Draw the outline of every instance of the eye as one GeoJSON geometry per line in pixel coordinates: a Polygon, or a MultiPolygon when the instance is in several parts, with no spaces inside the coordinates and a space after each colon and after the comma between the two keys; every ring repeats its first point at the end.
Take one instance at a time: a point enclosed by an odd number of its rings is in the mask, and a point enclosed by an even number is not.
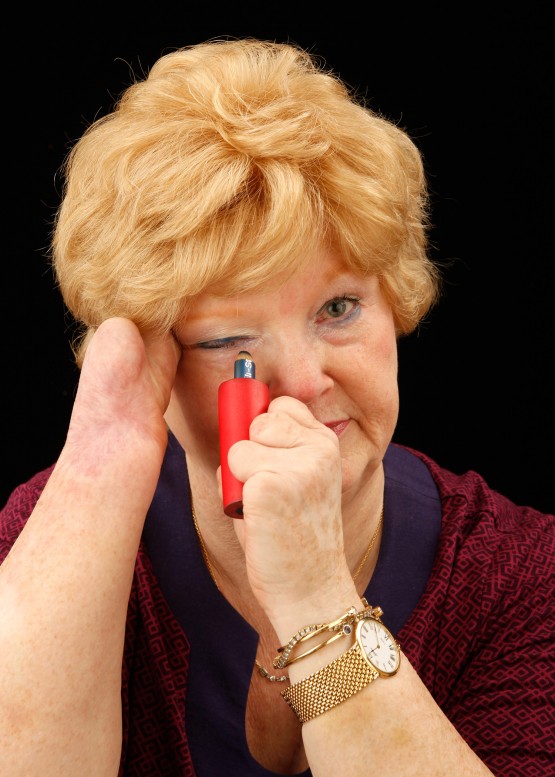
{"type": "Polygon", "coordinates": [[[335,297],[324,304],[317,314],[318,321],[325,320],[348,320],[359,312],[360,308],[360,299],[357,297],[344,295],[340,297],[335,297]]]}
{"type": "Polygon", "coordinates": [[[204,341],[192,344],[189,348],[210,349],[235,349],[240,348],[240,344],[244,341],[250,339],[246,337],[233,336],[231,337],[219,338],[214,340],[204,341]]]}

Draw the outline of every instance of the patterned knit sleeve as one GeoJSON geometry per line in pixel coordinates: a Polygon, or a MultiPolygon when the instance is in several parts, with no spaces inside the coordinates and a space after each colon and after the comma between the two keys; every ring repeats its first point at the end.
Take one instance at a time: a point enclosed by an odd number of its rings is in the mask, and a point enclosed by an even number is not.
{"type": "Polygon", "coordinates": [[[466,663],[460,667],[460,674],[444,709],[457,729],[495,774],[504,777],[547,777],[555,774],[555,515],[542,515],[524,508],[518,510],[518,527],[514,525],[513,516],[507,515],[506,526],[498,514],[497,526],[499,541],[483,573],[480,601],[462,603],[478,610],[480,627],[474,632],[466,663]]]}
{"type": "Polygon", "coordinates": [[[2,563],[19,535],[32,511],[54,467],[52,466],[36,474],[25,483],[20,485],[13,491],[5,505],[0,512],[0,564],[2,563]]]}

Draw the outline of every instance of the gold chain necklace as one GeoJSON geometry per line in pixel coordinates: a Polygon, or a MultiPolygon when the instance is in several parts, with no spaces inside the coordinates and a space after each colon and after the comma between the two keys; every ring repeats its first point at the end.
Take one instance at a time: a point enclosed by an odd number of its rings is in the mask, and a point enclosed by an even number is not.
{"type": "MultiPolygon", "coordinates": [[[[201,533],[193,503],[192,494],[190,491],[190,502],[193,521],[205,565],[218,591],[221,591],[201,533]]],[[[376,541],[383,522],[384,512],[383,504],[382,506],[379,521],[375,531],[359,565],[353,575],[353,581],[355,582],[363,567],[376,541]]],[[[288,675],[283,675],[277,676],[271,673],[255,659],[256,666],[260,675],[272,682],[284,682],[288,680],[288,675]]]]}
{"type": "Polygon", "coordinates": [[[383,522],[384,512],[384,506],[382,505],[380,516],[377,527],[373,535],[361,561],[357,569],[353,575],[353,581],[356,582],[357,578],[361,571],[369,555],[373,548],[376,541],[381,528],[383,522]]]}

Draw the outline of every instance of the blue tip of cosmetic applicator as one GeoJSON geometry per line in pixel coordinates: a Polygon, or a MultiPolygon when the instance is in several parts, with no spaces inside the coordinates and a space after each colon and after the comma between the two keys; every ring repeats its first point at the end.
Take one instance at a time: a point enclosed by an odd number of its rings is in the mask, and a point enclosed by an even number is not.
{"type": "Polygon", "coordinates": [[[255,378],[255,365],[249,352],[245,351],[240,351],[234,363],[234,378],[255,378]]]}

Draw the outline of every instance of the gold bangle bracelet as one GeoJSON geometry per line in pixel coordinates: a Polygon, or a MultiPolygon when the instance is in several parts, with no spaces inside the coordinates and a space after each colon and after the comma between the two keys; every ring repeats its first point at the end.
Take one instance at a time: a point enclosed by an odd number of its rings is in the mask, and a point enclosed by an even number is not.
{"type": "Polygon", "coordinates": [[[294,635],[291,638],[287,644],[278,648],[278,652],[283,653],[274,658],[273,663],[275,668],[283,668],[287,665],[289,656],[291,652],[297,643],[304,639],[309,635],[313,633],[320,633],[326,627],[325,624],[314,624],[306,626],[294,635]]]}
{"type": "Polygon", "coordinates": [[[324,640],[308,650],[287,660],[284,664],[285,667],[293,663],[314,653],[320,649],[330,644],[338,639],[351,633],[351,627],[347,624],[340,632],[336,632],[326,640],[324,640]]]}
{"type": "Polygon", "coordinates": [[[363,609],[358,612],[354,606],[348,609],[342,616],[326,624],[317,624],[305,627],[294,635],[287,644],[278,648],[279,655],[274,658],[273,667],[282,669],[300,659],[310,655],[341,637],[352,633],[352,624],[372,613],[373,609],[362,596],[363,609]],[[336,632],[329,638],[322,641],[308,650],[301,654],[290,657],[292,652],[298,645],[323,633],[323,632],[336,632]]]}

